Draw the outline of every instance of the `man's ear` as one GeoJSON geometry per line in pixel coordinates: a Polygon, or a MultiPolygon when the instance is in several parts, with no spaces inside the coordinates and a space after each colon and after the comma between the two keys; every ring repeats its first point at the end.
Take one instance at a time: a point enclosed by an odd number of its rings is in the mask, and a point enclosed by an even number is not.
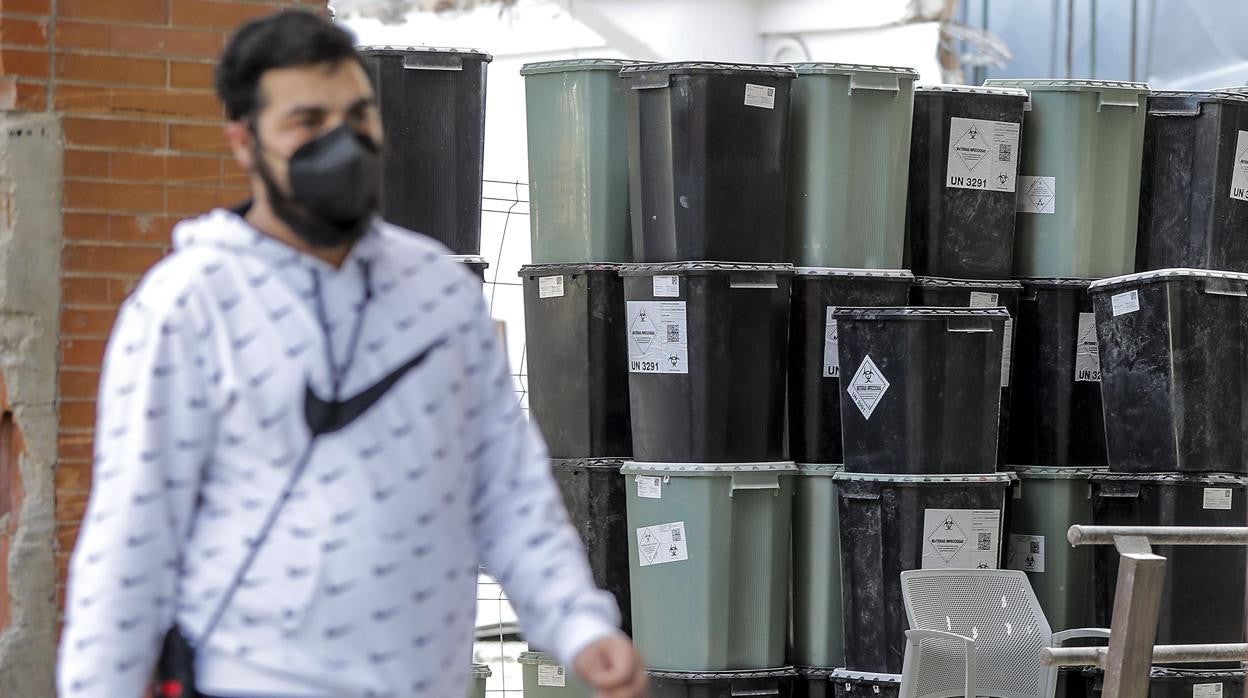
{"type": "Polygon", "coordinates": [[[254,159],[253,134],[245,121],[228,121],[223,129],[227,143],[241,169],[246,172],[252,172],[254,167],[254,159]]]}

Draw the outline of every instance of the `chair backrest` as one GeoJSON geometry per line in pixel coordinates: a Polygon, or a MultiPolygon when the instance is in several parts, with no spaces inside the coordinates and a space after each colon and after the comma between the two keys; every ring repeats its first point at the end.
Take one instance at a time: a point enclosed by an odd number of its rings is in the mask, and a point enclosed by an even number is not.
{"type": "MultiPolygon", "coordinates": [[[[976,673],[977,695],[1004,698],[1049,698],[1049,673],[1039,664],[1041,649],[1052,645],[1052,631],[1025,574],[1016,570],[946,569],[902,572],[902,591],[910,629],[946,631],[976,640],[976,673]]],[[[964,691],[962,648],[948,640],[925,639],[922,654],[937,660],[923,662],[914,676],[916,696],[961,695],[964,691]]]]}

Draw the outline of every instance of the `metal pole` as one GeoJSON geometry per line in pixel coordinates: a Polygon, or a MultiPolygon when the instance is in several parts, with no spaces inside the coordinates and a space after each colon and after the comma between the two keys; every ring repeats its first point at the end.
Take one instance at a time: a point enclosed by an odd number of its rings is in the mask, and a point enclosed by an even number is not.
{"type": "Polygon", "coordinates": [[[1161,592],[1163,587],[1166,562],[1165,558],[1153,554],[1148,539],[1140,536],[1121,536],[1116,541],[1120,561],[1109,644],[1104,662],[1105,676],[1103,698],[1137,698],[1148,695],[1153,644],[1156,637],[1161,592]]]}
{"type": "Polygon", "coordinates": [[[1129,44],[1130,48],[1129,71],[1129,81],[1137,81],[1137,60],[1138,20],[1138,0],[1132,0],[1130,14],[1130,29],[1129,44]]]}
{"type": "Polygon", "coordinates": [[[1067,16],[1066,71],[1066,78],[1069,79],[1073,77],[1073,42],[1074,20],[1074,0],[1067,0],[1067,16]]]}
{"type": "Polygon", "coordinates": [[[1168,527],[1152,526],[1095,526],[1073,525],[1068,532],[1068,540],[1073,546],[1088,545],[1113,545],[1117,539],[1123,536],[1146,538],[1151,545],[1212,545],[1233,546],[1248,545],[1248,527],[1186,527],[1172,526],[1168,527]]]}
{"type": "MultiPolygon", "coordinates": [[[[1248,661],[1248,643],[1224,643],[1218,644],[1184,645],[1160,645],[1153,648],[1152,663],[1187,664],[1209,662],[1239,662],[1248,661]]],[[[1042,649],[1041,654],[1041,664],[1048,666],[1095,666],[1103,668],[1108,654],[1108,647],[1061,647],[1042,649]]]]}

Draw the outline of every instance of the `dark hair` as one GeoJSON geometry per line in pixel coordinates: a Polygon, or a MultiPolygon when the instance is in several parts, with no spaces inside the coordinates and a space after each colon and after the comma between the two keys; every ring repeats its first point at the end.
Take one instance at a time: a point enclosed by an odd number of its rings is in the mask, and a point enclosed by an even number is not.
{"type": "Polygon", "coordinates": [[[338,62],[351,59],[364,63],[355,50],[353,36],[330,21],[310,12],[301,10],[285,10],[249,22],[241,26],[228,41],[215,70],[215,87],[230,120],[238,120],[252,115],[259,107],[259,81],[267,70],[338,62]]]}

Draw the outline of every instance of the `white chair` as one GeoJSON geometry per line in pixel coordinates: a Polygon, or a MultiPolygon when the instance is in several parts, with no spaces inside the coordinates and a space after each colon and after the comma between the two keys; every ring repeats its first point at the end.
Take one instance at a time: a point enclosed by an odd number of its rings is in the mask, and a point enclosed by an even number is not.
{"type": "Polygon", "coordinates": [[[1039,664],[1041,648],[1059,646],[1075,638],[1109,638],[1109,629],[1089,628],[1053,633],[1024,572],[1012,570],[950,569],[909,571],[901,573],[903,597],[909,623],[899,698],[949,698],[965,696],[1001,698],[1054,698],[1059,670],[1039,664]]]}

